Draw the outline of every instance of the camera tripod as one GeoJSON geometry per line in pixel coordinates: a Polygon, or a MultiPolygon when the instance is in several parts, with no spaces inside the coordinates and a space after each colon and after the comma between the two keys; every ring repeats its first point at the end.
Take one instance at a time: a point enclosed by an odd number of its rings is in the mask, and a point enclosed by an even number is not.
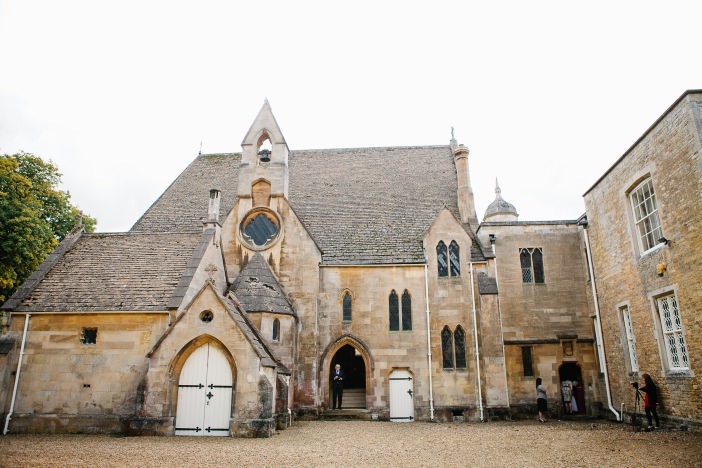
{"type": "MultiPolygon", "coordinates": [[[[637,431],[639,424],[637,420],[641,407],[641,401],[642,399],[641,392],[638,388],[638,386],[634,386],[635,394],[635,401],[634,410],[631,417],[631,422],[633,431],[637,431]]],[[[643,418],[643,415],[640,416],[643,418]]]]}

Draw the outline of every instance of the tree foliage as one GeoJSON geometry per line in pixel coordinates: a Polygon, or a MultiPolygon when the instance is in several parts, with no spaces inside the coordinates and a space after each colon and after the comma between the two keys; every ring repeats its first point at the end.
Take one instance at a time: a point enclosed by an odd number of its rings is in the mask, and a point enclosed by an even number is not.
{"type": "Polygon", "coordinates": [[[93,232],[97,223],[95,219],[82,213],[79,209],[71,204],[69,192],[57,189],[62,177],[57,168],[51,161],[47,162],[32,154],[21,152],[13,155],[0,155],[0,303],[4,302],[29,276],[58,244],[78,223],[81,217],[86,231],[93,232]]]}

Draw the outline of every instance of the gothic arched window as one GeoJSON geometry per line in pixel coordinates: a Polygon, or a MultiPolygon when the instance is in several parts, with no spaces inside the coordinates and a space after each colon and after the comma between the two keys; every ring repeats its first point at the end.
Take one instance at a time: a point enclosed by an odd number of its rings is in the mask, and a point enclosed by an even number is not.
{"type": "Polygon", "coordinates": [[[458,245],[455,240],[452,240],[449,247],[450,272],[451,277],[455,277],[460,276],[460,250],[458,245]]]}
{"type": "Polygon", "coordinates": [[[279,319],[274,319],[273,323],[272,332],[272,340],[275,341],[279,341],[280,339],[280,323],[279,319]]]}
{"type": "Polygon", "coordinates": [[[465,333],[462,327],[459,324],[454,331],[455,358],[455,364],[457,369],[465,368],[467,367],[466,354],[466,348],[465,333]]]}
{"type": "Polygon", "coordinates": [[[351,295],[348,291],[343,295],[342,316],[342,321],[352,321],[352,300],[351,295]]]}
{"type": "Polygon", "coordinates": [[[447,249],[446,244],[441,240],[437,245],[436,249],[437,253],[438,273],[438,277],[447,277],[449,274],[448,264],[447,249]]]}
{"type": "Polygon", "coordinates": [[[405,290],[402,296],[402,330],[406,331],[408,330],[412,330],[411,300],[411,297],[407,290],[405,290]]]}
{"type": "Polygon", "coordinates": [[[389,331],[400,331],[399,309],[398,297],[394,289],[389,296],[389,331]]]}
{"type": "Polygon", "coordinates": [[[534,284],[532,283],[542,284],[545,282],[544,277],[544,270],[542,250],[541,248],[520,248],[520,261],[522,269],[522,278],[524,284],[534,284]]]}
{"type": "Polygon", "coordinates": [[[446,325],[441,332],[442,358],[442,365],[444,369],[451,369],[454,367],[453,360],[453,342],[451,330],[446,325]]]}

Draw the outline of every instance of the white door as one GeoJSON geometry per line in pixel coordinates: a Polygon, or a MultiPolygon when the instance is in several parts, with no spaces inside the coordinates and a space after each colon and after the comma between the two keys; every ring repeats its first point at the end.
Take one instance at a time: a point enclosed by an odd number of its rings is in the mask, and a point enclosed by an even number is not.
{"type": "Polygon", "coordinates": [[[394,422],[410,422],[414,420],[414,400],[413,379],[409,371],[396,369],[391,372],[389,377],[390,411],[390,420],[394,422]]]}
{"type": "Polygon", "coordinates": [[[230,365],[224,354],[217,347],[206,344],[197,349],[189,356],[182,369],[178,387],[178,400],[175,435],[224,436],[229,436],[229,424],[231,413],[232,381],[232,374],[230,365]]]}

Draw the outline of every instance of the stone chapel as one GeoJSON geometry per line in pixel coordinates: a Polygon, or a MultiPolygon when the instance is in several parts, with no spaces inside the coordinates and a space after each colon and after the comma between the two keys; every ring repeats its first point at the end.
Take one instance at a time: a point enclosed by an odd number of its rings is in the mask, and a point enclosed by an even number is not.
{"type": "Polygon", "coordinates": [[[86,233],[78,225],[2,308],[4,312],[0,342],[0,408],[6,432],[64,432],[266,437],[297,419],[329,417],[331,410],[330,372],[338,362],[346,372],[343,411],[371,419],[395,421],[482,421],[531,414],[535,411],[535,379],[541,377],[550,391],[552,412],[560,413],[559,382],[573,380],[580,413],[594,416],[604,412],[605,386],[599,364],[582,219],[519,222],[517,208],[502,198],[500,186],[480,222],[473,199],[468,148],[452,138],[447,145],[434,146],[308,150],[290,149],[266,100],[241,143],[241,152],[199,155],[126,233],[86,233]]]}

